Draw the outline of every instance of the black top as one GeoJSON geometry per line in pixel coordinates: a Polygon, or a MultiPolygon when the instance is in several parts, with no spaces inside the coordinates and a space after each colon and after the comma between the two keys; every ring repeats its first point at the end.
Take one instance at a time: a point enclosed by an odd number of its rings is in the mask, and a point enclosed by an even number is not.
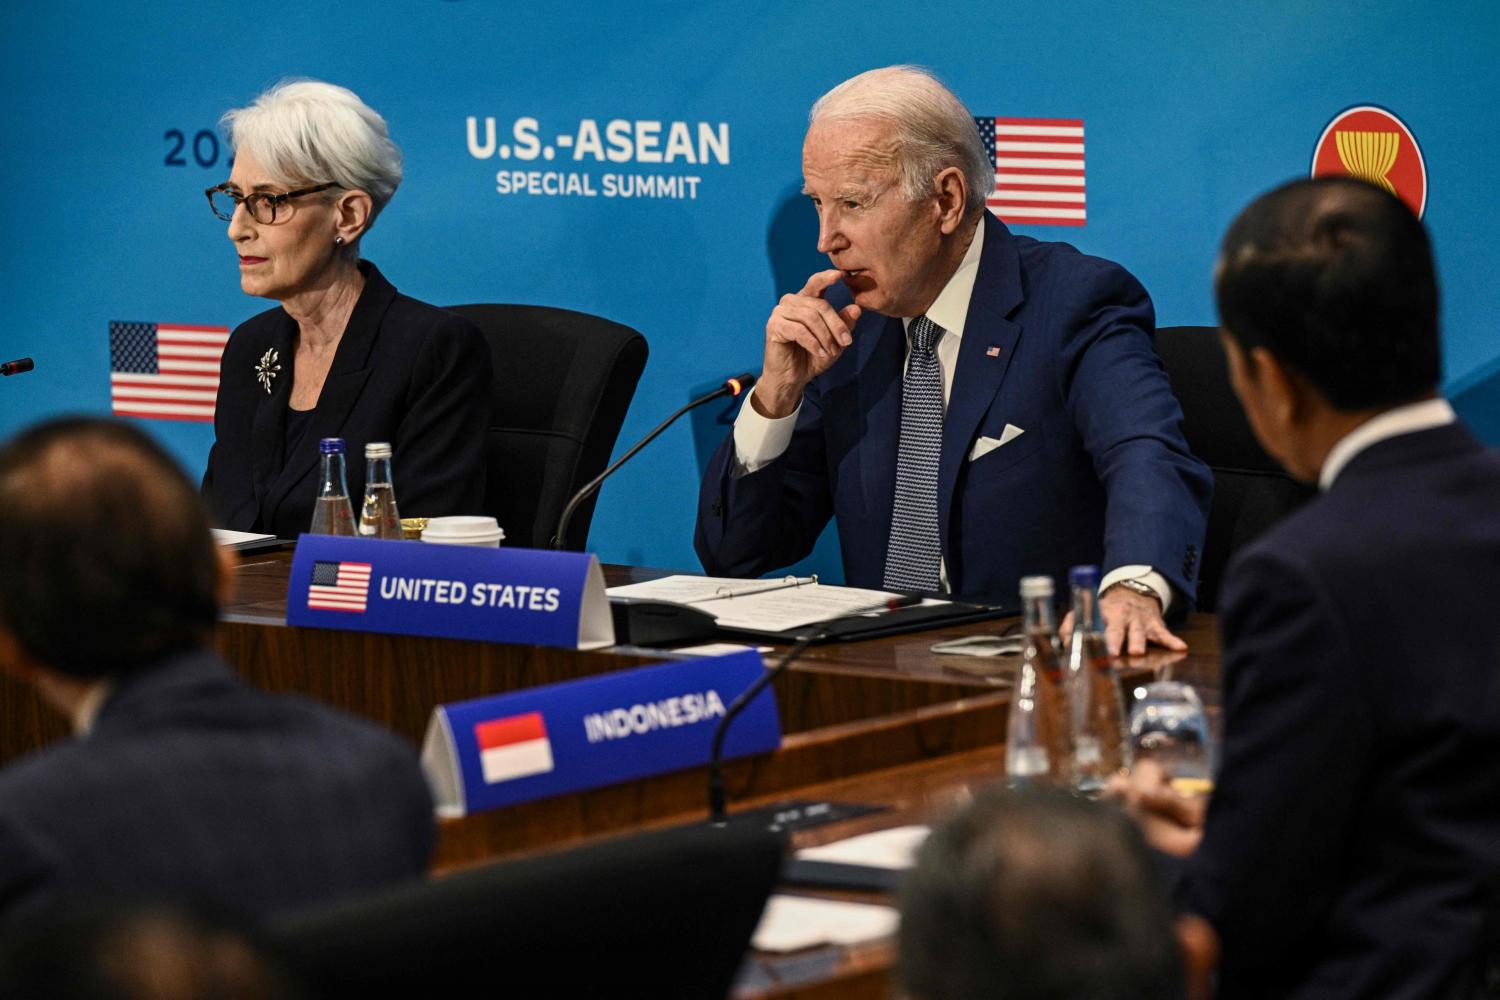
{"type": "MultiPolygon", "coordinates": [[[[464,318],[399,294],[372,263],[360,262],[366,283],[341,339],[317,405],[300,436],[287,422],[299,418],[288,407],[298,335],[297,324],[280,306],[251,318],[234,331],[224,351],[215,419],[215,437],[202,487],[219,527],[295,537],[309,526],[318,483],[320,438],[344,437],[347,455],[360,455],[369,441],[391,441],[401,509],[413,517],[481,513],[485,491],[484,443],[491,410],[492,372],[490,352],[478,329],[464,318]],[[270,377],[269,392],[258,376],[263,369],[270,377]]],[[[351,462],[346,470],[351,497],[364,494],[363,463],[351,462]]]]}
{"type": "Polygon", "coordinates": [[[315,410],[298,410],[288,406],[285,418],[285,430],[283,446],[283,454],[295,453],[297,447],[310,425],[315,410]]]}

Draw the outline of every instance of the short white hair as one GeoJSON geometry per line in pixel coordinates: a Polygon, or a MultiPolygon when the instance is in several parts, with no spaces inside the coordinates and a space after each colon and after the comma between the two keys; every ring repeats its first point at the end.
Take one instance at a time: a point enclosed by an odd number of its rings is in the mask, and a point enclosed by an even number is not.
{"type": "Polygon", "coordinates": [[[234,149],[249,152],[278,183],[290,185],[331,183],[345,189],[368,192],[373,202],[372,221],[390,200],[402,180],[402,153],[390,138],[385,120],[349,89],[320,81],[303,79],[282,81],[257,97],[252,105],[227,112],[221,120],[234,149]]]}
{"type": "Polygon", "coordinates": [[[982,210],[994,184],[994,165],[985,151],[974,118],[956,96],[927,69],[910,65],[897,65],[866,71],[834,87],[815,102],[809,114],[809,127],[825,122],[868,120],[890,123],[895,129],[898,180],[904,196],[913,201],[933,194],[932,180],[943,170],[955,166],[963,173],[967,188],[966,210],[982,210]]]}

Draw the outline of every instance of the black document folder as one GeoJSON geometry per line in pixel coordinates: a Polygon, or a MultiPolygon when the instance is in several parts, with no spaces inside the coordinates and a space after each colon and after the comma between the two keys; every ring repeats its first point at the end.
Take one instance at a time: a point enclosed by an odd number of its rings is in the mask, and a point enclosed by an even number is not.
{"type": "Polygon", "coordinates": [[[726,638],[751,639],[769,643],[788,644],[820,632],[814,643],[871,639],[1017,615],[1020,611],[1016,605],[970,603],[945,599],[945,603],[907,607],[870,614],[849,616],[775,632],[719,627],[716,634],[726,638]]]}

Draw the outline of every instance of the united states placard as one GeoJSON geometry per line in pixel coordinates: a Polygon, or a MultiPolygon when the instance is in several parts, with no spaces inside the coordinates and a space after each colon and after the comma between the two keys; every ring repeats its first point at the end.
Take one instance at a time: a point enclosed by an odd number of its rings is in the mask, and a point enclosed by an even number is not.
{"type": "Polygon", "coordinates": [[[989,208],[1001,221],[1022,225],[1085,226],[1086,216],[1084,123],[1080,119],[998,118],[975,118],[986,150],[996,169],[995,189],[986,200],[989,208]]]}
{"type": "Polygon", "coordinates": [[[231,331],[226,327],[123,321],[110,321],[111,407],[114,414],[147,419],[212,422],[219,380],[220,359],[231,331]]]}

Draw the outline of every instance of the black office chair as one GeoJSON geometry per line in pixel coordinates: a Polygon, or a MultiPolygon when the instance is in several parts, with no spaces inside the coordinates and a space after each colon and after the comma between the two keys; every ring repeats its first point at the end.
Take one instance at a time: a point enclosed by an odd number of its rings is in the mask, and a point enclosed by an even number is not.
{"type": "Polygon", "coordinates": [[[1197,610],[1215,611],[1225,567],[1234,552],[1314,494],[1316,490],[1291,478],[1258,444],[1229,382],[1227,363],[1215,327],[1164,327],[1157,330],[1155,345],[1184,413],[1184,431],[1190,449],[1213,470],[1214,492],[1203,549],[1197,595],[1197,610]]]}
{"type": "MultiPolygon", "coordinates": [[[[644,336],[627,327],[592,315],[551,307],[501,304],[472,304],[446,307],[472,321],[482,330],[492,351],[494,375],[492,420],[487,432],[487,485],[485,511],[495,516],[506,533],[507,546],[548,547],[568,497],[605,468],[649,354],[644,336]]],[[[578,552],[584,549],[596,499],[590,498],[573,515],[564,547],[578,552]]]]}
{"type": "Polygon", "coordinates": [[[331,1000],[376,996],[460,998],[479,985],[487,996],[721,998],[727,995],[779,871],[784,851],[780,837],[754,824],[719,829],[706,825],[612,840],[579,849],[477,869],[284,918],[269,929],[269,943],[314,996],[331,1000]]]}

